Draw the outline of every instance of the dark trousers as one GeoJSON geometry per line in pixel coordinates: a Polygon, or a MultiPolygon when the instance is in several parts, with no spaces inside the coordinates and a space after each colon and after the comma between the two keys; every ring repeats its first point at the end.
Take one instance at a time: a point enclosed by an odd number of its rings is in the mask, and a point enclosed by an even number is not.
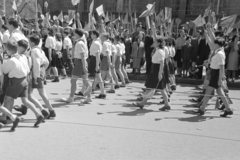
{"type": "Polygon", "coordinates": [[[151,70],[152,62],[152,58],[150,57],[146,57],[146,73],[149,74],[151,70]]]}
{"type": "MultiPolygon", "coordinates": [[[[203,67],[198,67],[199,71],[197,72],[197,76],[199,79],[203,79],[202,78],[203,67]]],[[[203,60],[199,60],[197,63],[198,66],[203,65],[204,60],[203,62],[203,60]]]]}

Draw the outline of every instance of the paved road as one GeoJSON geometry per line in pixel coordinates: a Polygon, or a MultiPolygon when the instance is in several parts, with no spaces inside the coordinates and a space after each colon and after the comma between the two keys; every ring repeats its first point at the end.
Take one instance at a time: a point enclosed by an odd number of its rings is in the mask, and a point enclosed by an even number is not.
{"type": "MultiPolygon", "coordinates": [[[[31,111],[23,118],[25,119],[13,133],[9,132],[10,126],[3,128],[0,132],[0,160],[158,160],[162,159],[167,160],[204,160],[208,159],[215,160],[238,160],[240,156],[240,129],[239,125],[240,119],[239,115],[240,111],[238,105],[240,101],[233,100],[234,104],[232,106],[235,111],[233,116],[229,118],[219,118],[220,111],[214,110],[214,100],[211,101],[205,116],[196,116],[191,114],[191,108],[188,95],[186,94],[175,93],[172,98],[171,103],[172,110],[169,112],[161,112],[157,110],[161,107],[158,103],[160,100],[160,95],[155,96],[144,110],[140,110],[130,105],[134,100],[141,90],[137,87],[143,87],[142,83],[136,82],[125,88],[118,90],[116,94],[107,96],[105,100],[94,100],[91,105],[82,106],[78,106],[79,98],[72,104],[65,104],[57,101],[59,98],[68,97],[70,83],[68,79],[56,84],[49,83],[46,87],[49,97],[55,108],[57,113],[57,118],[54,120],[50,120],[43,124],[38,128],[33,128],[34,116],[31,111]]],[[[184,92],[196,92],[194,86],[179,86],[177,91],[184,92]]],[[[229,93],[231,97],[239,98],[240,91],[234,90],[229,93]]],[[[15,103],[20,104],[19,99],[15,103]]]]}

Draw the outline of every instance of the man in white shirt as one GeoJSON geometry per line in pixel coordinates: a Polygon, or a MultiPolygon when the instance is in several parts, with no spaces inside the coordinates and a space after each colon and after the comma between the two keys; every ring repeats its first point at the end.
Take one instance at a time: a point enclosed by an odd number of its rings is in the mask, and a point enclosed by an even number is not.
{"type": "Polygon", "coordinates": [[[12,18],[12,20],[11,18],[8,22],[8,27],[10,34],[9,40],[12,41],[16,42],[17,43],[18,41],[23,39],[28,41],[28,40],[25,36],[20,30],[19,28],[19,24],[17,20],[12,18]]]}
{"type": "Polygon", "coordinates": [[[80,102],[80,106],[81,105],[84,103],[89,103],[92,101],[91,98],[91,92],[92,88],[89,83],[87,78],[88,78],[87,62],[86,60],[88,57],[88,48],[82,38],[84,34],[84,31],[81,29],[76,29],[74,32],[74,37],[76,41],[73,57],[74,59],[74,63],[75,65],[72,72],[71,85],[71,92],[69,98],[65,99],[62,99],[62,101],[69,103],[73,102],[74,100],[74,95],[77,88],[77,82],[78,78],[82,78],[83,79],[83,83],[86,88],[86,90],[83,94],[84,97],[87,96],[87,98],[84,102],[80,102]]]}
{"type": "Polygon", "coordinates": [[[63,41],[63,61],[65,66],[66,64],[69,68],[71,74],[72,73],[73,67],[74,67],[72,59],[71,51],[73,47],[73,45],[71,39],[69,38],[69,34],[68,30],[64,30],[63,33],[64,40],[63,41]]]}
{"type": "Polygon", "coordinates": [[[40,111],[28,100],[28,85],[27,78],[26,78],[30,71],[29,65],[26,56],[20,55],[18,54],[17,49],[17,43],[13,41],[8,41],[6,45],[6,49],[7,53],[12,57],[2,65],[2,70],[4,74],[8,74],[8,78],[9,77],[11,82],[11,86],[8,86],[5,93],[4,106],[3,104],[4,107],[1,107],[0,110],[4,113],[3,120],[6,120],[6,116],[10,116],[8,117],[14,122],[11,130],[15,130],[16,126],[18,125],[19,119],[15,116],[10,113],[10,112],[3,109],[5,107],[7,109],[12,108],[14,103],[14,99],[16,99],[19,97],[21,97],[23,104],[32,110],[35,114],[37,118],[37,122],[33,125],[36,127],[41,123],[44,118],[40,111]]]}

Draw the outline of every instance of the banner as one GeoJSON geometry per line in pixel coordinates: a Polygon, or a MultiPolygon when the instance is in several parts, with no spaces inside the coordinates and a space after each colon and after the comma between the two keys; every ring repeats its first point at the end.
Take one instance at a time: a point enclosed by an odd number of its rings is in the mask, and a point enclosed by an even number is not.
{"type": "Polygon", "coordinates": [[[74,6],[76,6],[79,2],[80,4],[80,0],[72,0],[73,7],[74,6]]]}
{"type": "Polygon", "coordinates": [[[169,22],[170,24],[172,17],[172,8],[166,7],[165,8],[165,21],[169,22]]]}
{"type": "Polygon", "coordinates": [[[123,12],[123,0],[117,0],[117,7],[116,8],[117,12],[123,12]]]}
{"type": "Polygon", "coordinates": [[[94,6],[94,0],[92,0],[92,1],[89,8],[90,14],[91,15],[92,15],[94,6]]]}
{"type": "Polygon", "coordinates": [[[96,8],[96,10],[99,16],[105,15],[104,14],[104,12],[103,5],[100,5],[100,6],[96,8]]]}

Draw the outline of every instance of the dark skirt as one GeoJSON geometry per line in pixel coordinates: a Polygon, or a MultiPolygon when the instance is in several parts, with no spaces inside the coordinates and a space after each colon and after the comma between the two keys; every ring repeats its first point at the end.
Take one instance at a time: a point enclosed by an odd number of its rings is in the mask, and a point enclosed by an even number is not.
{"type": "Polygon", "coordinates": [[[170,60],[168,64],[169,72],[170,75],[174,75],[175,74],[174,67],[174,62],[172,58],[170,58],[170,60]]]}
{"type": "Polygon", "coordinates": [[[210,73],[210,77],[209,86],[214,88],[217,89],[221,86],[218,86],[219,76],[220,70],[218,69],[211,69],[210,73]]]}
{"type": "Polygon", "coordinates": [[[177,61],[177,68],[182,68],[181,55],[182,50],[181,49],[177,49],[176,54],[174,58],[175,61],[177,61]]]}
{"type": "Polygon", "coordinates": [[[164,81],[164,75],[163,73],[163,77],[161,81],[159,81],[158,76],[160,64],[152,64],[151,71],[148,77],[147,78],[146,83],[145,81],[145,85],[147,88],[154,89],[165,89],[166,87],[166,85],[164,81]]]}
{"type": "Polygon", "coordinates": [[[102,71],[109,71],[109,67],[110,69],[108,61],[107,56],[103,56],[101,63],[101,67],[100,67],[102,71]]]}
{"type": "Polygon", "coordinates": [[[57,67],[57,63],[58,55],[57,55],[55,50],[52,50],[52,60],[50,64],[51,64],[51,67],[57,67]]]}
{"type": "Polygon", "coordinates": [[[164,64],[164,71],[163,69],[164,75],[164,80],[166,84],[170,83],[169,76],[169,70],[168,65],[165,59],[164,64]]]}
{"type": "Polygon", "coordinates": [[[94,76],[95,76],[96,70],[96,57],[95,56],[91,56],[88,68],[88,71],[91,77],[94,76]]]}

